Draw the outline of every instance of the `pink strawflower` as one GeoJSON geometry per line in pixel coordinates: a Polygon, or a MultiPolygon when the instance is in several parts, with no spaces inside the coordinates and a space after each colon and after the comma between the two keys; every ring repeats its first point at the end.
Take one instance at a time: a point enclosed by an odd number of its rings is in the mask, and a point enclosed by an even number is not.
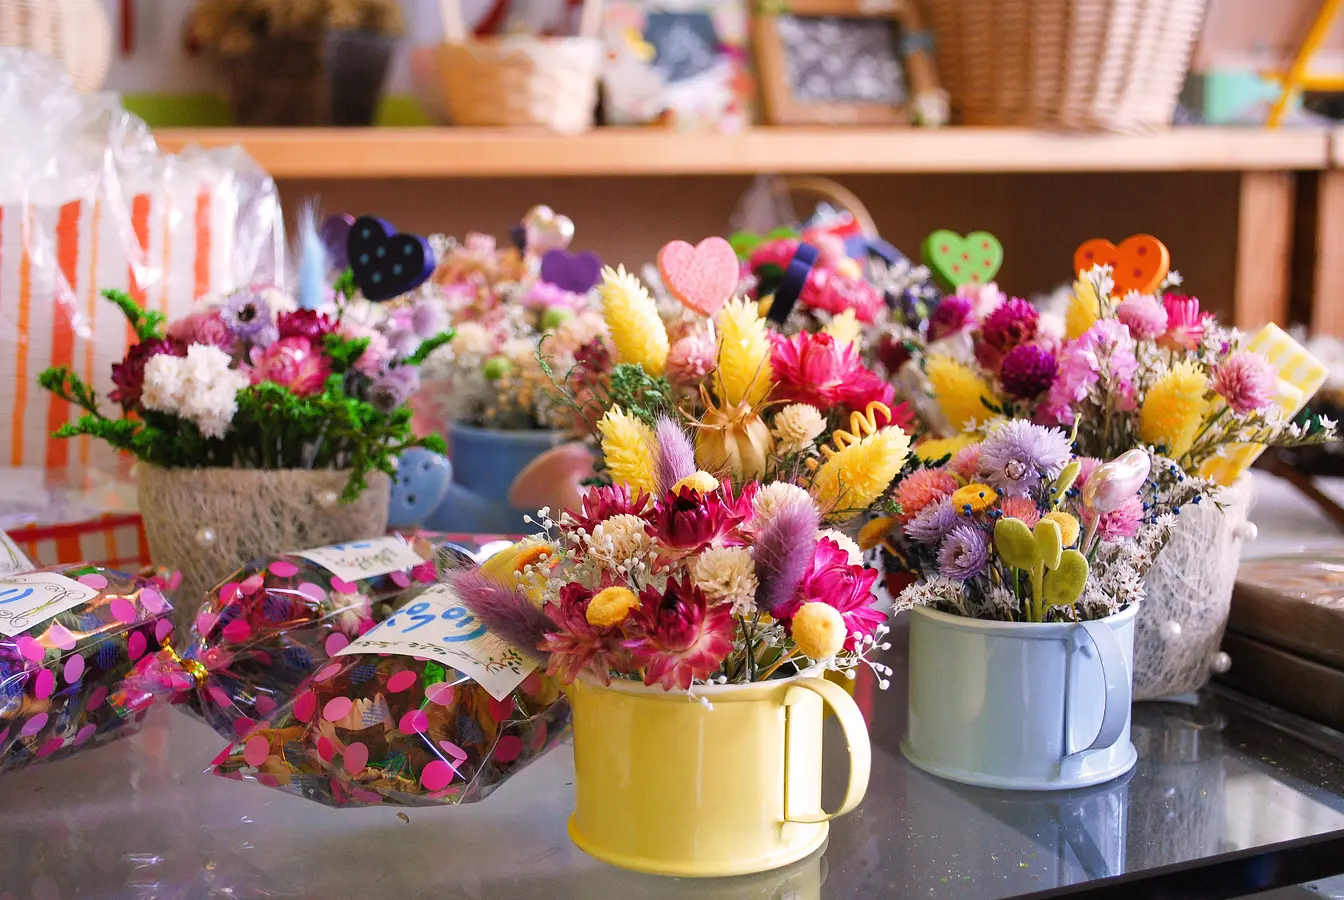
{"type": "Polygon", "coordinates": [[[967,481],[974,479],[979,472],[981,461],[981,449],[979,443],[964,448],[957,452],[950,461],[948,468],[959,477],[967,481]]]}
{"type": "Polygon", "coordinates": [[[1025,400],[1035,398],[1052,386],[1057,372],[1058,366],[1055,354],[1049,350],[1033,344],[1022,344],[1012,349],[1003,357],[999,372],[1000,384],[1007,395],[1015,399],[1025,400]]]}
{"type": "Polygon", "coordinates": [[[1040,521],[1041,513],[1034,501],[1025,496],[1007,496],[1002,498],[999,507],[1004,516],[1019,519],[1030,527],[1034,527],[1040,521]]]}
{"type": "Polygon", "coordinates": [[[689,486],[683,486],[678,492],[668,491],[647,515],[649,533],[658,539],[663,546],[679,554],[693,553],[707,547],[717,539],[729,533],[745,520],[746,512],[740,508],[739,500],[731,495],[730,489],[725,488],[706,494],[700,494],[689,486]]]}
{"type": "Polygon", "coordinates": [[[973,299],[952,294],[941,300],[929,319],[928,339],[932,342],[963,332],[973,324],[973,299]]]}
{"type": "Polygon", "coordinates": [[[325,314],[307,309],[300,309],[280,314],[277,320],[278,337],[283,338],[296,336],[305,337],[320,347],[325,336],[336,331],[337,323],[325,314]]]}
{"type": "Polygon", "coordinates": [[[1116,312],[1118,320],[1129,329],[1131,335],[1137,340],[1154,340],[1166,332],[1168,324],[1167,312],[1162,304],[1154,296],[1145,294],[1133,294],[1118,305],[1116,312]]]}
{"type": "Polygon", "coordinates": [[[593,487],[589,488],[583,496],[580,510],[570,509],[565,511],[574,521],[572,526],[574,530],[581,529],[590,534],[597,525],[613,516],[628,514],[642,516],[648,509],[651,497],[642,491],[634,492],[625,484],[593,487]]]}
{"type": "Polygon", "coordinates": [[[713,371],[716,365],[717,349],[714,341],[705,333],[698,330],[680,338],[671,346],[667,360],[667,377],[673,385],[681,387],[692,387],[698,384],[713,371]]]}
{"type": "Polygon", "coordinates": [[[1173,350],[1194,350],[1203,339],[1205,329],[1212,317],[1208,312],[1201,313],[1199,299],[1192,297],[1167,293],[1163,298],[1163,304],[1167,317],[1167,330],[1157,341],[1159,346],[1173,350]]]}
{"type": "Polygon", "coordinates": [[[557,601],[547,604],[545,613],[553,621],[553,629],[545,634],[539,647],[548,657],[546,673],[569,684],[585,671],[605,684],[609,684],[612,671],[623,673],[633,669],[633,660],[623,641],[624,636],[620,628],[596,626],[588,623],[586,615],[593,593],[579,584],[571,583],[561,588],[557,601]]]}
{"type": "Polygon", "coordinates": [[[950,497],[960,486],[957,477],[945,469],[926,469],[915,471],[898,482],[894,496],[901,509],[895,518],[902,524],[907,523],[924,509],[945,497],[950,497]]]}
{"type": "Polygon", "coordinates": [[[252,366],[250,372],[252,383],[271,382],[287,388],[299,397],[320,393],[326,380],[332,373],[331,360],[314,348],[312,342],[306,338],[295,336],[277,340],[264,349],[256,347],[252,348],[250,358],[252,366]]]}
{"type": "Polygon", "coordinates": [[[1274,370],[1264,357],[1251,351],[1237,350],[1228,355],[1212,372],[1212,390],[1225,400],[1236,414],[1245,415],[1259,411],[1269,406],[1278,378],[1274,370]]]}
{"type": "Polygon", "coordinates": [[[885,299],[881,292],[863,279],[850,278],[834,270],[814,266],[800,294],[799,301],[805,308],[822,310],[837,315],[851,308],[859,321],[868,324],[873,323],[885,305],[885,299]]]}
{"type": "Polygon", "coordinates": [[[665,590],[660,592],[653,586],[646,587],[640,594],[641,605],[632,610],[627,620],[627,633],[631,636],[621,644],[631,652],[637,665],[645,669],[644,684],[659,684],[666,690],[688,690],[695,679],[704,679],[715,672],[732,649],[735,626],[731,611],[731,603],[720,603],[710,606],[702,590],[688,579],[680,581],[674,578],[668,580],[665,590]]]}
{"type": "Polygon", "coordinates": [[[976,358],[988,369],[997,371],[1004,356],[1012,349],[1031,340],[1035,336],[1040,314],[1030,302],[1019,298],[1013,298],[996,307],[985,319],[981,327],[980,338],[976,346],[976,358]]]}
{"type": "Polygon", "coordinates": [[[219,309],[209,309],[196,312],[174,322],[167,329],[166,336],[169,341],[183,345],[200,344],[216,347],[228,353],[232,353],[238,343],[238,339],[225,322],[219,309]]]}
{"type": "Polygon", "coordinates": [[[770,241],[760,244],[749,256],[749,267],[753,272],[764,266],[774,266],[782,271],[787,268],[797,250],[800,242],[796,239],[789,238],[770,241]]]}
{"type": "Polygon", "coordinates": [[[776,338],[772,352],[771,365],[777,387],[771,399],[808,403],[824,411],[841,404],[852,409],[863,409],[873,400],[891,406],[894,398],[894,388],[865,367],[860,359],[858,349],[852,344],[839,344],[830,334],[802,332],[788,339],[776,338]]]}

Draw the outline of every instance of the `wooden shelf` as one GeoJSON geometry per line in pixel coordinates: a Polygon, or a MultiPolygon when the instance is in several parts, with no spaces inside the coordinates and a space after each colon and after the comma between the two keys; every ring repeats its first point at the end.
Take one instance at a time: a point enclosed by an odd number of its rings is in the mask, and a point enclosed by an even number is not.
{"type": "Polygon", "coordinates": [[[715,175],[771,173],[938,173],[1312,170],[1328,166],[1332,144],[1327,130],[1278,130],[1187,127],[1146,135],[1069,135],[1017,129],[806,129],[761,127],[738,135],[683,134],[650,129],[603,128],[571,138],[543,132],[466,128],[340,129],[160,129],[155,134],[163,148],[176,151],[190,144],[217,147],[240,144],[276,178],[402,178],[715,175]]]}

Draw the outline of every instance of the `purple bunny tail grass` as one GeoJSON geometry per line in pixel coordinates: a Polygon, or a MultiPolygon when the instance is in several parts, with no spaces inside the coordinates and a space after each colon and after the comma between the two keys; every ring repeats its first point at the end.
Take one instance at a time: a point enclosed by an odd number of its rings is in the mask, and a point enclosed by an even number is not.
{"type": "Polygon", "coordinates": [[[757,606],[774,616],[788,607],[813,556],[819,519],[816,509],[810,504],[800,502],[783,508],[773,514],[759,532],[754,549],[754,556],[758,578],[756,598],[757,606]]]}
{"type": "Polygon", "coordinates": [[[696,469],[693,447],[681,427],[668,416],[659,416],[655,423],[655,432],[657,443],[655,466],[655,478],[657,490],[660,496],[671,490],[677,482],[694,474],[696,469]]]}
{"type": "Polygon", "coordinates": [[[541,609],[537,608],[520,589],[504,587],[477,570],[456,570],[445,574],[442,579],[459,596],[463,603],[493,634],[512,645],[534,662],[545,665],[546,657],[538,648],[548,631],[554,630],[554,625],[541,609]]]}

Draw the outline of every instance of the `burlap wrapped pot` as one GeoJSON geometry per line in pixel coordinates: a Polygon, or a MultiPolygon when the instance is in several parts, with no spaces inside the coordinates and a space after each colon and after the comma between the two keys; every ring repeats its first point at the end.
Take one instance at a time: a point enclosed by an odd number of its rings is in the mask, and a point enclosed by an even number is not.
{"type": "Polygon", "coordinates": [[[351,503],[338,502],[349,475],[341,470],[262,470],[219,468],[167,469],[141,463],[137,474],[138,502],[154,564],[182,570],[183,578],[174,615],[179,625],[192,620],[205,593],[242,564],[257,557],[382,535],[387,527],[391,480],[381,472],[370,473],[367,488],[351,503]]]}

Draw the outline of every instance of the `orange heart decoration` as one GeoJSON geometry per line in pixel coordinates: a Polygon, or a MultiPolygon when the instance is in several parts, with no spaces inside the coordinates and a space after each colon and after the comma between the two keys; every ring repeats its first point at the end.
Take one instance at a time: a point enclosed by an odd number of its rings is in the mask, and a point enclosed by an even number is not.
{"type": "Polygon", "coordinates": [[[710,318],[714,317],[735,292],[740,278],[740,263],[730,243],[722,237],[710,237],[693,246],[683,241],[673,241],[664,246],[656,259],[665,287],[688,308],[710,318]]]}
{"type": "Polygon", "coordinates": [[[1088,271],[1095,265],[1110,265],[1116,294],[1121,296],[1132,291],[1151,293],[1156,291],[1170,270],[1170,253],[1161,241],[1151,235],[1139,234],[1125,239],[1118,247],[1106,239],[1096,238],[1084,242],[1074,253],[1074,271],[1080,273],[1088,271]]]}

